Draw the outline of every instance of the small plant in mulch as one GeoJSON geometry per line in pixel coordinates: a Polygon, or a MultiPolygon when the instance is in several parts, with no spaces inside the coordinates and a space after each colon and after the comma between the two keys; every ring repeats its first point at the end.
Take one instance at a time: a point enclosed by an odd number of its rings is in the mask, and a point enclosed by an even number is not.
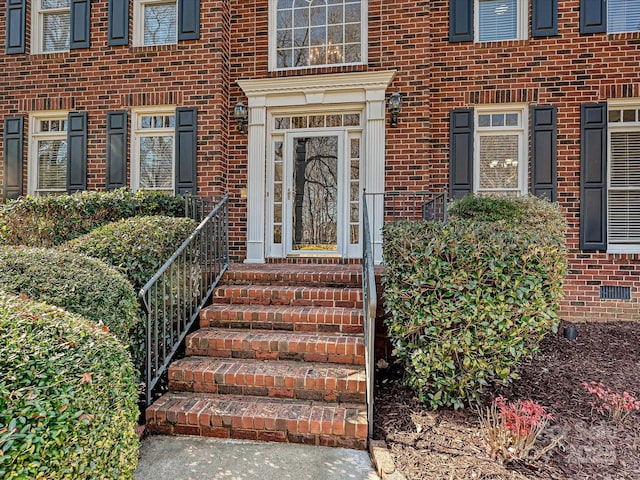
{"type": "Polygon", "coordinates": [[[480,434],[489,457],[501,464],[521,460],[536,460],[557,445],[561,438],[555,439],[551,444],[539,451],[535,450],[535,445],[539,435],[554,417],[547,412],[545,407],[531,400],[520,400],[513,402],[508,402],[504,397],[498,396],[485,411],[479,410],[481,425],[480,434]]]}
{"type": "Polygon", "coordinates": [[[592,412],[595,411],[600,414],[607,416],[613,423],[620,424],[631,412],[640,410],[640,402],[634,397],[626,391],[620,393],[603,385],[601,382],[582,382],[580,385],[592,395],[593,401],[589,404],[592,408],[592,412]]]}

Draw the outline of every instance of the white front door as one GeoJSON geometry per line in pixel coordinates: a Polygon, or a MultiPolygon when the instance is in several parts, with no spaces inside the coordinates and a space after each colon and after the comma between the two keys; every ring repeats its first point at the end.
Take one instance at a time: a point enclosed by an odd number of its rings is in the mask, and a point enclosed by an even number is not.
{"type": "MultiPolygon", "coordinates": [[[[354,125],[343,128],[326,128],[326,117],[343,119],[346,115],[312,115],[320,128],[289,128],[274,132],[272,136],[272,154],[268,166],[267,196],[271,222],[266,225],[268,257],[307,256],[355,257],[360,255],[361,131],[358,127],[360,114],[351,114],[349,118],[354,125]]],[[[300,125],[314,125],[310,120],[300,125]]]]}

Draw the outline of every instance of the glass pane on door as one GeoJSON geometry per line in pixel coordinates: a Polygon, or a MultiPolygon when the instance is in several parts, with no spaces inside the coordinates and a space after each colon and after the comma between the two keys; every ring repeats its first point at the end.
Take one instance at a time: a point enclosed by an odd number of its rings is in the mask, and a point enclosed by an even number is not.
{"type": "Polygon", "coordinates": [[[292,240],[292,251],[337,251],[338,199],[338,135],[334,136],[318,136],[294,139],[293,179],[292,198],[293,205],[292,240]]]}

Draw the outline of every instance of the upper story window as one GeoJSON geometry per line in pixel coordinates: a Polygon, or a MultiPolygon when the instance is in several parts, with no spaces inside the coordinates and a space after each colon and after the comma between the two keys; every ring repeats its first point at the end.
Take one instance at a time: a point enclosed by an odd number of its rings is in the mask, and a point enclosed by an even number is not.
{"type": "Polygon", "coordinates": [[[483,42],[525,39],[527,35],[527,4],[526,0],[475,0],[476,14],[476,41],[483,42]]]}
{"type": "Polygon", "coordinates": [[[476,144],[474,161],[476,174],[474,191],[480,194],[487,194],[512,197],[521,195],[526,193],[527,164],[525,126],[525,113],[524,108],[504,109],[484,109],[478,108],[476,112],[476,144]]]}
{"type": "Polygon", "coordinates": [[[271,52],[271,69],[288,69],[327,65],[357,64],[365,62],[366,54],[367,0],[271,0],[270,48],[271,52]]]}
{"type": "Polygon", "coordinates": [[[59,194],[66,192],[67,184],[67,112],[62,113],[49,113],[40,115],[36,114],[32,116],[30,132],[29,185],[29,194],[36,195],[59,194]]]}
{"type": "Polygon", "coordinates": [[[607,0],[607,31],[610,33],[616,33],[631,32],[640,30],[640,0],[607,0]]]}
{"type": "Polygon", "coordinates": [[[177,29],[178,9],[176,0],[136,0],[134,14],[135,23],[134,34],[134,44],[138,46],[173,44],[177,43],[177,29]]]}
{"type": "Polygon", "coordinates": [[[44,53],[68,51],[70,43],[70,0],[36,0],[33,4],[34,25],[33,38],[34,42],[32,46],[33,53],[44,53]]]}
{"type": "Polygon", "coordinates": [[[133,150],[132,161],[132,189],[155,190],[174,194],[174,163],[175,149],[174,145],[175,131],[175,108],[168,110],[143,111],[135,112],[133,119],[133,139],[132,146],[133,150]]]}

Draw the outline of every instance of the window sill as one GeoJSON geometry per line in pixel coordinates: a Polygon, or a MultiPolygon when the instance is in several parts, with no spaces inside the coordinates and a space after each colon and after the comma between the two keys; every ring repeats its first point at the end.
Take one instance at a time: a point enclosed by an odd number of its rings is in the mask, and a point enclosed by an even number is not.
{"type": "Polygon", "coordinates": [[[132,53],[150,53],[164,51],[173,51],[178,50],[178,46],[177,42],[172,44],[152,45],[141,46],[141,45],[136,46],[132,46],[131,49],[132,53]]]}

